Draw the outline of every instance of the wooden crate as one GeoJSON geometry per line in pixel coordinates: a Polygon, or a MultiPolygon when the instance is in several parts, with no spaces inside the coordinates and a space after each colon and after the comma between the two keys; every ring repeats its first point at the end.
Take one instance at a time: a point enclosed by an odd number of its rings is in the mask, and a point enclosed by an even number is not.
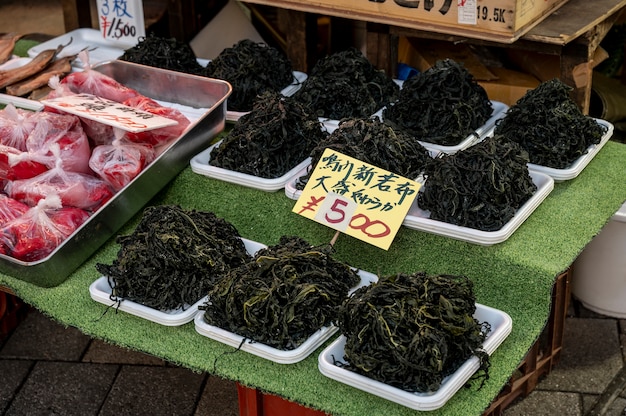
{"type": "Polygon", "coordinates": [[[483,416],[501,416],[505,408],[517,399],[528,396],[535,388],[542,377],[550,373],[559,361],[563,345],[564,326],[570,298],[571,269],[558,276],[553,288],[551,313],[545,328],[536,342],[532,347],[509,380],[487,410],[483,414],[483,416]]]}
{"type": "Polygon", "coordinates": [[[568,0],[543,0],[539,1],[517,0],[350,0],[250,0],[249,2],[308,12],[409,28],[464,36],[507,43],[512,43],[568,0]]]}

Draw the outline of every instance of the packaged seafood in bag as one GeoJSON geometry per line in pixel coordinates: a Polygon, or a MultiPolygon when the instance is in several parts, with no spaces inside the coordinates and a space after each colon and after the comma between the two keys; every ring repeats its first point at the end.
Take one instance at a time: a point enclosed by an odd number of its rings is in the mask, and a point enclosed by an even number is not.
{"type": "Polygon", "coordinates": [[[111,185],[114,190],[118,191],[140,174],[144,167],[154,160],[155,156],[155,150],[151,145],[131,142],[123,138],[114,140],[111,145],[102,145],[95,147],[90,158],[89,165],[94,172],[102,179],[111,185]]]}
{"type": "Polygon", "coordinates": [[[3,226],[10,221],[15,219],[21,216],[31,208],[29,206],[18,201],[5,195],[0,193],[0,226],[3,226]]]}
{"type": "Polygon", "coordinates": [[[63,207],[75,207],[90,211],[95,211],[112,197],[114,193],[113,189],[103,180],[92,175],[64,170],[62,166],[62,161],[59,157],[55,167],[41,174],[29,179],[16,180],[8,182],[4,188],[7,195],[30,206],[36,206],[40,200],[52,195],[58,195],[63,207]]]}
{"type": "MultiPolygon", "coordinates": [[[[92,174],[89,165],[89,160],[91,153],[91,149],[89,141],[83,129],[79,119],[73,115],[44,111],[39,113],[37,125],[30,134],[26,141],[26,151],[41,155],[53,155],[53,147],[58,147],[63,169],[69,171],[92,174]]],[[[53,158],[49,168],[54,167],[57,158],[53,158]]]]}
{"type": "Polygon", "coordinates": [[[31,131],[35,128],[37,121],[36,113],[26,110],[16,108],[13,104],[9,104],[2,110],[0,110],[0,144],[13,147],[19,150],[26,150],[26,140],[31,131]]]}
{"type": "Polygon", "coordinates": [[[148,144],[155,146],[163,146],[180,137],[190,124],[189,119],[177,109],[163,106],[153,99],[143,96],[137,96],[124,101],[123,104],[135,108],[170,119],[176,120],[179,124],[136,133],[127,132],[125,136],[132,142],[148,144]]]}
{"type": "Polygon", "coordinates": [[[58,196],[52,195],[39,201],[36,206],[30,208],[20,216],[6,223],[0,231],[0,252],[24,261],[35,261],[45,257],[51,252],[89,218],[89,213],[81,209],[69,207],[63,207],[58,196]]]}
{"type": "Polygon", "coordinates": [[[123,102],[129,99],[138,96],[142,96],[139,92],[122,84],[108,76],[92,69],[89,63],[88,51],[84,50],[79,53],[79,58],[84,64],[84,70],[79,72],[73,72],[64,77],[60,83],[65,85],[75,93],[86,93],[118,102],[123,102]]]}
{"type": "Polygon", "coordinates": [[[34,177],[49,170],[49,166],[53,161],[53,157],[21,151],[13,147],[0,145],[0,180],[11,181],[21,179],[26,179],[34,177]]]}

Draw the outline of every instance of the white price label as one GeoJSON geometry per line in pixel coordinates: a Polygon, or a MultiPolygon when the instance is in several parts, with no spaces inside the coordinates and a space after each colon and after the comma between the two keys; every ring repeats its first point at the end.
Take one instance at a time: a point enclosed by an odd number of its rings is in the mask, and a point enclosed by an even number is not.
{"type": "Polygon", "coordinates": [[[476,0],[458,0],[458,23],[460,24],[477,25],[477,11],[476,0]]]}
{"type": "Polygon", "coordinates": [[[357,208],[356,202],[350,200],[338,194],[329,191],[319,209],[315,215],[314,219],[318,222],[345,233],[347,228],[350,223],[357,208]]]}
{"type": "Polygon", "coordinates": [[[143,6],[142,0],[97,0],[98,15],[100,32],[105,40],[110,40],[117,43],[129,46],[135,46],[138,42],[139,38],[145,37],[145,28],[143,6]]]}
{"type": "Polygon", "coordinates": [[[131,132],[136,133],[179,124],[176,120],[171,119],[154,114],[107,99],[89,94],[76,94],[50,99],[45,99],[40,102],[55,109],[92,120],[131,132]]]}

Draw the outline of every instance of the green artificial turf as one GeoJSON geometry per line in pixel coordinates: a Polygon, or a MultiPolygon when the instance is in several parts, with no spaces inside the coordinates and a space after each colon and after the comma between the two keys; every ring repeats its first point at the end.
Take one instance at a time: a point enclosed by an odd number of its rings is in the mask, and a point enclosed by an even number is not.
{"type": "MultiPolygon", "coordinates": [[[[480,415],[497,395],[540,334],[550,314],[551,290],[556,277],[568,268],[579,253],[619,208],[626,198],[626,146],[610,141],[576,179],[555,184],[555,188],[547,198],[507,241],[491,246],[481,246],[402,227],[387,252],[344,234],[340,235],[335,245],[338,258],[354,266],[379,275],[403,272],[425,271],[429,273],[465,274],[473,280],[478,302],[505,311],[513,320],[512,332],[492,356],[489,381],[479,390],[475,384],[461,390],[442,408],[428,413],[433,416],[443,414],[480,415]]],[[[319,372],[317,360],[322,346],[302,362],[294,364],[277,364],[225,345],[197,333],[192,322],[178,327],[166,327],[107,307],[90,299],[89,285],[100,276],[94,267],[97,262],[110,263],[115,258],[118,247],[112,238],[63,283],[54,288],[43,288],[0,273],[0,284],[11,288],[20,298],[62,324],[78,328],[88,335],[121,346],[146,352],[190,369],[209,372],[335,415],[361,416],[366,414],[411,415],[416,411],[327,378],[319,372]]],[[[185,208],[211,211],[233,223],[243,237],[266,244],[276,244],[282,235],[300,235],[314,244],[329,242],[335,231],[291,212],[295,203],[281,191],[269,193],[208,178],[185,168],[150,204],[178,204],[185,208]]],[[[118,233],[129,234],[138,221],[139,213],[118,233]]]]}

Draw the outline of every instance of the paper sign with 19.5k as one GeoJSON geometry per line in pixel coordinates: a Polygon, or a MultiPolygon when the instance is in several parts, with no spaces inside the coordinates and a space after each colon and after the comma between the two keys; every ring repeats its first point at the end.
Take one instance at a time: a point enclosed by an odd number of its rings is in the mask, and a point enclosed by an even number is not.
{"type": "Polygon", "coordinates": [[[292,211],[329,227],[387,250],[392,242],[419,190],[420,184],[414,181],[330,149],[326,149],[317,164],[292,211]]]}

